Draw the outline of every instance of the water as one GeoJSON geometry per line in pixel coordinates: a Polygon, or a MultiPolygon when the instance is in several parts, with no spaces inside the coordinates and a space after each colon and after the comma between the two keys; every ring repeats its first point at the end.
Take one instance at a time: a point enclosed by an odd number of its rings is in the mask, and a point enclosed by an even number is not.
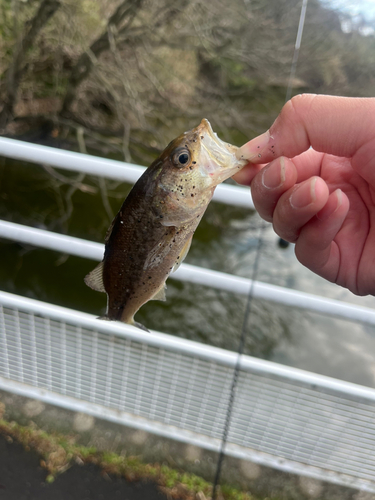
{"type": "MultiPolygon", "coordinates": [[[[247,330],[245,352],[254,356],[373,387],[375,383],[375,328],[369,327],[255,299],[247,330]]],[[[103,192],[103,184],[96,178],[79,176],[63,172],[56,178],[39,166],[2,159],[0,165],[0,218],[96,241],[102,242],[112,217],[117,211],[131,186],[107,181],[105,186],[107,193],[103,192]],[[70,184],[62,181],[61,175],[68,178],[70,184]],[[73,181],[78,180],[78,187],[73,181]]],[[[95,262],[0,239],[0,289],[98,315],[105,313],[106,296],[88,288],[83,282],[84,276],[95,266],[95,262]]],[[[236,351],[243,320],[246,298],[235,294],[169,279],[167,283],[167,302],[153,301],[145,305],[137,315],[137,320],[152,329],[236,351]]],[[[194,237],[192,247],[185,262],[251,278],[261,221],[254,211],[211,203],[194,237]]],[[[268,225],[265,233],[258,279],[262,281],[371,307],[375,304],[372,297],[357,298],[349,292],[325,281],[301,266],[294,257],[293,245],[284,251],[277,246],[278,238],[268,225]]]]}

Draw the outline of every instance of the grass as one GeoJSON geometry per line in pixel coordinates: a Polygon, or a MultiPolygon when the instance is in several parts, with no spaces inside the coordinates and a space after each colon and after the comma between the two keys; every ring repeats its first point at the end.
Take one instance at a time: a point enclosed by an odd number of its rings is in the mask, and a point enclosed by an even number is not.
{"type": "MultiPolygon", "coordinates": [[[[22,444],[27,451],[33,449],[41,458],[41,464],[47,471],[46,483],[52,483],[57,475],[63,473],[71,466],[76,463],[80,464],[91,463],[95,464],[102,468],[105,473],[124,477],[127,481],[146,480],[151,480],[157,483],[162,491],[166,493],[168,498],[186,500],[211,500],[212,484],[197,475],[177,470],[162,464],[151,464],[143,463],[137,456],[121,456],[115,453],[106,451],[99,451],[92,447],[87,447],[77,444],[74,437],[55,433],[48,434],[32,425],[23,427],[15,422],[9,422],[1,418],[2,414],[0,406],[0,433],[9,439],[13,439],[22,444]]],[[[257,500],[253,496],[246,492],[241,491],[228,485],[222,485],[217,500],[257,500]]]]}

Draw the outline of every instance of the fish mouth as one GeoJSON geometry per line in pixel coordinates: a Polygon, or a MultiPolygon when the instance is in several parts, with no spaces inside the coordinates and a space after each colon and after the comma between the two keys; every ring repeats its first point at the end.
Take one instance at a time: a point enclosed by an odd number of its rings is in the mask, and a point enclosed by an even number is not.
{"type": "Polygon", "coordinates": [[[213,181],[217,184],[230,177],[241,169],[247,162],[243,160],[239,160],[236,156],[237,147],[221,140],[213,130],[210,123],[207,119],[203,119],[196,130],[200,138],[201,150],[202,166],[203,170],[210,176],[213,181]]]}
{"type": "Polygon", "coordinates": [[[203,118],[200,124],[197,128],[200,133],[208,133],[211,139],[215,141],[217,145],[226,147],[231,146],[231,145],[221,140],[215,132],[214,132],[210,123],[207,119],[203,118]]]}

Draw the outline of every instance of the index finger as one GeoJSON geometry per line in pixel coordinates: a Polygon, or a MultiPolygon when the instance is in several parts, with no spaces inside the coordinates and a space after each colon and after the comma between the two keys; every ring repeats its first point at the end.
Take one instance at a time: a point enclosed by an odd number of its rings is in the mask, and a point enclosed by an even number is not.
{"type": "Polygon", "coordinates": [[[375,141],[375,124],[374,120],[375,106],[375,98],[350,98],[331,96],[307,94],[303,94],[294,97],[284,105],[280,114],[268,131],[239,148],[238,156],[246,159],[254,163],[267,163],[280,156],[292,158],[307,150],[311,145],[315,151],[332,154],[337,156],[352,157],[364,146],[372,144],[372,151],[375,141]]]}

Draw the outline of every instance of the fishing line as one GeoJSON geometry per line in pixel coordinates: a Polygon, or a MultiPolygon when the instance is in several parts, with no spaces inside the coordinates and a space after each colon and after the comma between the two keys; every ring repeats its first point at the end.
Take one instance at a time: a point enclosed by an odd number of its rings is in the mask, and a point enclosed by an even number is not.
{"type": "MultiPolygon", "coordinates": [[[[217,491],[220,479],[222,467],[225,456],[225,449],[229,433],[233,408],[241,361],[241,357],[243,353],[246,338],[247,326],[252,310],[255,283],[258,274],[261,251],[263,244],[263,234],[267,225],[261,226],[252,274],[251,283],[248,295],[242,326],[237,356],[236,364],[234,369],[225,421],[219,455],[212,493],[212,500],[216,500],[217,496],[217,491]]],[[[293,82],[295,77],[305,21],[308,0],[303,0],[302,3],[300,16],[293,56],[285,100],[286,103],[291,97],[293,86],[293,82]]],[[[285,248],[289,243],[280,238],[279,245],[285,248]]]]}
{"type": "Polygon", "coordinates": [[[237,358],[233,374],[228,404],[224,426],[221,444],[217,466],[212,493],[212,500],[216,500],[217,494],[217,490],[220,478],[223,463],[225,456],[225,449],[228,437],[231,421],[233,407],[241,362],[241,356],[242,356],[245,344],[248,321],[252,310],[255,283],[258,275],[261,252],[263,244],[263,234],[267,224],[262,224],[258,240],[252,272],[252,276],[243,319],[239,344],[237,352],[237,358]]]}
{"type": "MultiPolygon", "coordinates": [[[[291,67],[285,99],[285,104],[291,97],[293,86],[293,81],[295,77],[299,55],[305,21],[308,0],[303,0],[300,16],[296,39],[294,49],[291,67]]],[[[282,248],[286,248],[289,246],[289,242],[281,238],[279,240],[279,246],[282,248]]]]}
{"type": "Polygon", "coordinates": [[[291,97],[293,86],[293,81],[295,77],[299,55],[305,21],[308,0],[303,0],[300,16],[296,39],[292,61],[288,85],[286,93],[285,102],[287,102],[291,97]]]}

